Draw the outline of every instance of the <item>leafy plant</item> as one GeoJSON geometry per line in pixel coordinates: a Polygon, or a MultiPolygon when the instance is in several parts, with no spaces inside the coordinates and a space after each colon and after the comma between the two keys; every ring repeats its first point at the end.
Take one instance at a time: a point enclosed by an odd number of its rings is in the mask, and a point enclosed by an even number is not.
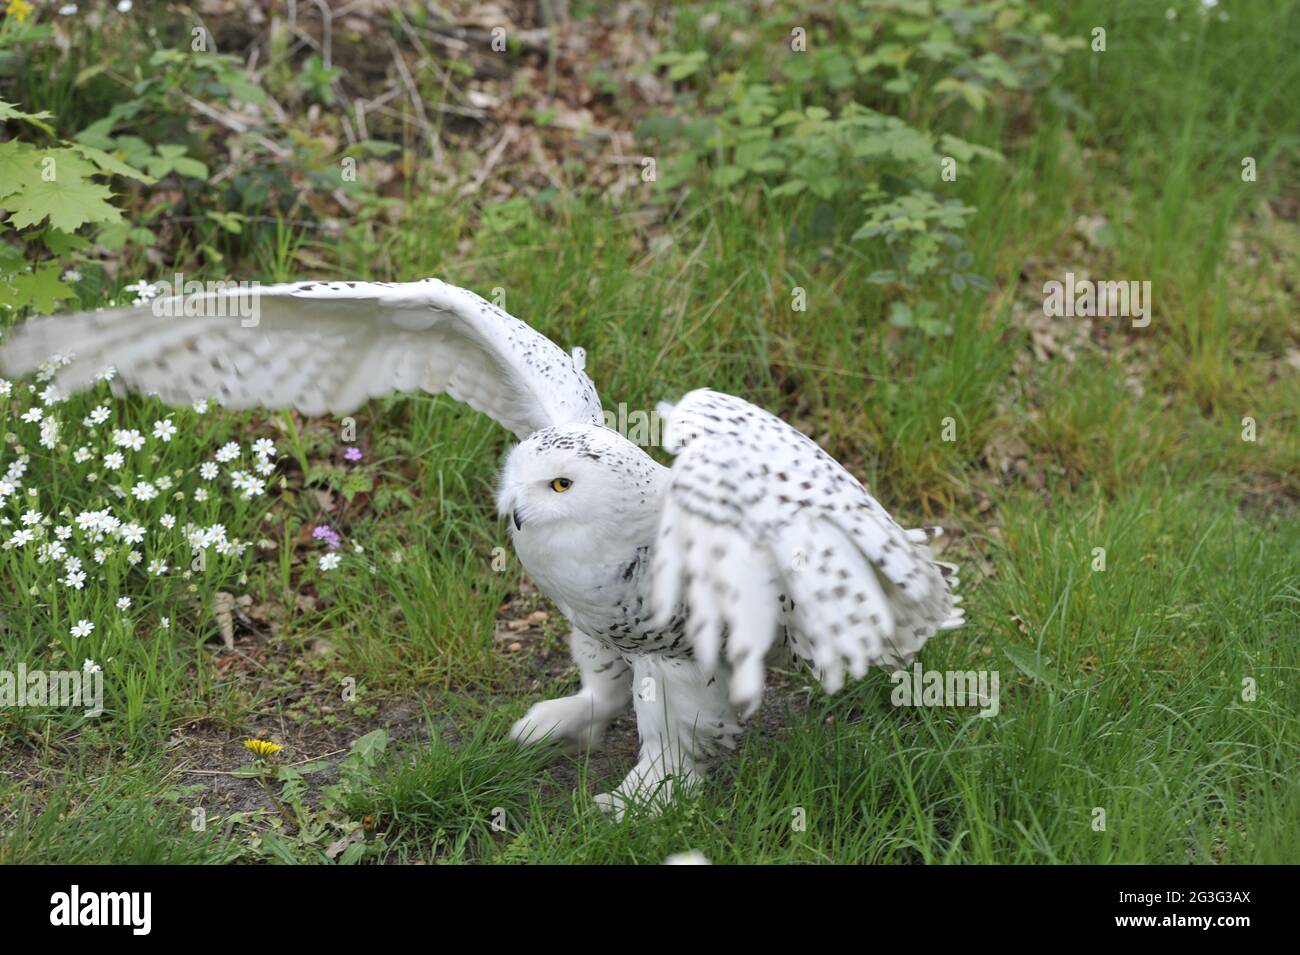
{"type": "Polygon", "coordinates": [[[27,112],[12,104],[0,100],[0,121],[20,121],[54,140],[54,145],[39,147],[17,139],[0,142],[0,207],[10,211],[0,235],[0,305],[12,309],[30,306],[40,312],[52,312],[60,301],[75,298],[75,290],[61,278],[65,269],[57,259],[27,263],[15,246],[2,241],[5,232],[18,233],[29,244],[46,248],[66,256],[86,246],[89,240],[76,234],[84,225],[99,226],[121,223],[121,211],[109,201],[114,197],[105,181],[116,175],[148,183],[156,182],[152,176],[91,145],[56,139],[48,111],[27,112]]]}
{"type": "MultiPolygon", "coordinates": [[[[1078,43],[1048,33],[1049,18],[1029,12],[1023,0],[999,0],[989,3],[936,3],[929,0],[888,0],[860,10],[854,5],[837,5],[830,10],[830,25],[814,24],[774,62],[733,59],[728,52],[663,53],[651,60],[648,69],[663,69],[679,89],[678,110],[643,122],[640,135],[678,148],[662,165],[661,185],[667,190],[703,183],[715,189],[732,189],[751,182],[761,186],[772,199],[807,198],[820,218],[857,221],[852,240],[883,242],[895,268],[876,272],[875,281],[897,285],[904,295],[917,294],[931,277],[946,280],[955,291],[988,285],[969,271],[973,257],[962,249],[961,233],[974,209],[944,192],[944,173],[973,162],[1002,162],[1000,152],[956,136],[963,109],[980,114],[1002,95],[1040,87],[1057,72],[1063,54],[1078,43]]],[[[948,323],[922,318],[934,311],[932,306],[895,310],[895,323],[940,332],[948,323]]],[[[804,19],[783,3],[763,17],[763,29],[783,31],[804,19]]]]}

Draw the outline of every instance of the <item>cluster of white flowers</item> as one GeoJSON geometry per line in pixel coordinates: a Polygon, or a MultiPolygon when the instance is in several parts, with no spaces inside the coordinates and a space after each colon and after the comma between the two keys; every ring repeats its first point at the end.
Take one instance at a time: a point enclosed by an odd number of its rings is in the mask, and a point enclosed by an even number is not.
{"type": "MultiPolygon", "coordinates": [[[[265,438],[257,440],[252,446],[254,461],[253,470],[256,474],[246,470],[232,468],[229,473],[232,487],[240,493],[245,500],[265,494],[267,484],[263,477],[271,475],[275,470],[274,460],[278,453],[273,442],[265,438]]],[[[200,476],[206,480],[214,480],[218,474],[217,463],[228,463],[237,461],[241,455],[240,446],[235,442],[229,442],[221,447],[215,454],[215,462],[207,462],[199,467],[200,476]]]]}
{"type": "Polygon", "coordinates": [[[135,297],[132,304],[137,305],[145,304],[158,296],[162,292],[162,287],[154,285],[144,280],[141,280],[125,287],[125,291],[134,293],[135,297]]]}
{"type": "Polygon", "coordinates": [[[22,486],[23,478],[28,467],[29,459],[26,454],[20,454],[14,461],[9,464],[4,476],[0,481],[0,505],[3,505],[6,499],[17,492],[22,486]]]}
{"type": "MultiPolygon", "coordinates": [[[[243,556],[250,543],[235,538],[223,523],[211,522],[214,507],[225,503],[217,482],[226,463],[230,485],[245,501],[264,494],[278,454],[274,442],[262,438],[251,445],[252,464],[240,469],[241,446],[235,441],[220,446],[213,459],[180,468],[159,463],[174,456],[175,440],[182,430],[172,416],[159,417],[150,427],[104,427],[115,414],[105,401],[93,406],[80,419],[80,442],[67,437],[77,429],[76,418],[60,421],[58,406],[69,400],[50,381],[72,358],[59,355],[42,364],[36,375],[37,384],[21,387],[0,378],[0,579],[14,579],[26,593],[78,592],[58,604],[68,610],[67,632],[71,637],[104,639],[118,628],[86,611],[95,606],[111,607],[124,616],[139,612],[131,596],[119,593],[96,594],[96,588],[119,587],[142,573],[161,578],[179,563],[178,576],[190,581],[189,561],[208,550],[227,558],[243,556]],[[185,499],[205,505],[206,521],[183,522],[185,499]],[[24,446],[39,442],[39,482],[29,474],[34,459],[24,446]],[[54,494],[84,500],[83,509],[54,501],[54,494]],[[69,488],[67,478],[75,466],[86,483],[69,488]]],[[[145,281],[129,287],[138,302],[148,302],[157,291],[145,281]]],[[[87,672],[98,672],[101,665],[88,658],[83,665],[87,672]]],[[[108,367],[97,378],[110,382],[116,372],[108,367]]],[[[208,401],[193,404],[196,414],[207,413],[208,401]]],[[[159,617],[158,627],[170,628],[170,617],[159,617]]]]}

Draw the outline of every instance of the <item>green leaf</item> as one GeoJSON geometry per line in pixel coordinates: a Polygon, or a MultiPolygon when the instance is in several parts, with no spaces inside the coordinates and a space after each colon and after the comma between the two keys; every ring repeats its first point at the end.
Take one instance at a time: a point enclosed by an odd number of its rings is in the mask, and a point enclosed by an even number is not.
{"type": "Polygon", "coordinates": [[[99,167],[104,173],[121,176],[134,179],[147,185],[157,183],[156,179],[144,172],[116,158],[103,150],[81,143],[68,143],[70,148],[99,167]]]}
{"type": "Polygon", "coordinates": [[[0,100],[0,122],[12,120],[21,120],[37,127],[50,135],[55,135],[55,130],[47,123],[43,121],[46,119],[52,119],[53,115],[47,111],[43,111],[36,113],[29,113],[19,109],[16,105],[0,100]]]}
{"type": "Polygon", "coordinates": [[[5,200],[12,212],[10,223],[16,230],[43,222],[47,216],[52,227],[71,232],[88,223],[121,221],[120,211],[106,201],[113,196],[108,188],[71,175],[65,174],[51,181],[39,178],[29,183],[20,194],[5,200]]]}
{"type": "Polygon", "coordinates": [[[100,229],[96,237],[97,243],[111,250],[121,250],[128,242],[136,246],[147,247],[154,246],[157,237],[149,229],[132,225],[124,220],[119,222],[104,224],[100,229]]]}
{"type": "Polygon", "coordinates": [[[900,301],[896,301],[891,304],[889,311],[888,322],[895,327],[904,328],[910,328],[913,324],[913,319],[911,307],[907,303],[900,301]]]}
{"type": "Polygon", "coordinates": [[[959,94],[977,113],[982,113],[988,99],[988,95],[985,89],[972,83],[955,79],[950,77],[940,81],[934,85],[933,89],[935,93],[952,92],[959,94]]]}
{"type": "Polygon", "coordinates": [[[997,151],[980,145],[971,143],[952,135],[945,133],[940,138],[940,150],[947,155],[950,155],[962,162],[966,162],[976,157],[987,159],[999,163],[1004,161],[1003,155],[997,151]]]}
{"type": "Polygon", "coordinates": [[[86,249],[92,243],[88,237],[75,233],[70,233],[51,228],[46,228],[41,237],[48,251],[54,256],[62,258],[72,253],[86,249]]]}
{"type": "Polygon", "coordinates": [[[1015,667],[1036,681],[1055,688],[1059,683],[1059,678],[1048,664],[1050,661],[1045,658],[1041,658],[1033,651],[1023,646],[1014,645],[1003,648],[1003,653],[1012,663],[1015,667]]]}
{"type": "Polygon", "coordinates": [[[360,861],[364,857],[366,850],[366,846],[364,842],[354,842],[349,844],[339,857],[338,862],[339,865],[353,865],[360,861]]]}
{"type": "Polygon", "coordinates": [[[74,135],[73,139],[77,142],[104,150],[110,150],[114,148],[114,141],[111,134],[118,120],[112,116],[106,116],[88,126],[74,135]]]}
{"type": "Polygon", "coordinates": [[[48,267],[39,268],[29,273],[20,273],[11,280],[19,295],[23,296],[34,310],[42,314],[53,314],[57,309],[57,303],[77,299],[75,290],[60,279],[63,269],[59,264],[48,267]]]}
{"type": "Polygon", "coordinates": [[[160,178],[172,172],[194,178],[207,178],[208,172],[206,165],[199,161],[185,156],[186,146],[171,144],[164,144],[157,147],[157,155],[146,161],[146,167],[151,175],[160,178]]]}
{"type": "Polygon", "coordinates": [[[674,81],[685,79],[698,72],[707,59],[707,54],[703,51],[694,51],[684,54],[664,54],[663,62],[669,65],[668,78],[674,81]]]}
{"type": "Polygon", "coordinates": [[[36,149],[28,144],[15,140],[0,142],[0,199],[4,199],[21,191],[29,180],[38,173],[38,167],[35,161],[36,149]]]}
{"type": "Polygon", "coordinates": [[[745,178],[746,173],[744,169],[736,166],[725,166],[714,170],[712,177],[714,183],[720,187],[725,188],[731,186],[745,178]]]}
{"type": "Polygon", "coordinates": [[[35,269],[34,271],[15,275],[11,281],[18,295],[25,299],[38,313],[51,314],[56,310],[56,303],[76,298],[75,290],[60,280],[61,266],[53,265],[35,269]]]}
{"type": "Polygon", "coordinates": [[[372,765],[385,750],[388,742],[388,736],[387,731],[381,728],[364,735],[356,740],[351,746],[351,754],[358,757],[368,765],[372,765]]]}
{"type": "Polygon", "coordinates": [[[240,213],[211,210],[206,213],[207,218],[211,219],[226,231],[237,235],[242,233],[243,222],[246,217],[240,213]]]}
{"type": "Polygon", "coordinates": [[[149,66],[173,65],[184,62],[189,58],[186,55],[175,49],[159,49],[150,57],[149,66]]]}
{"type": "Polygon", "coordinates": [[[192,178],[207,179],[209,174],[207,166],[201,161],[186,157],[174,161],[173,167],[178,174],[192,178]]]}

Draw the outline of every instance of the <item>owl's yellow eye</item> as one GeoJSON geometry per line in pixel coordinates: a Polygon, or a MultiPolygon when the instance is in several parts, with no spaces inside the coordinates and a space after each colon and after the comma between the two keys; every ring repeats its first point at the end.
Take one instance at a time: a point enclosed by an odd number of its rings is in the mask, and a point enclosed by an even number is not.
{"type": "Polygon", "coordinates": [[[554,479],[550,482],[550,486],[553,491],[560,493],[568,490],[572,485],[572,480],[564,477],[559,477],[554,479]]]}

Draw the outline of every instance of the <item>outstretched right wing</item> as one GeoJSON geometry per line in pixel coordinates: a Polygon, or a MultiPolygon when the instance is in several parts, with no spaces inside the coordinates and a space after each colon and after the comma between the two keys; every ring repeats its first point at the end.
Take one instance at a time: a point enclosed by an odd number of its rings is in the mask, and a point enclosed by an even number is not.
{"type": "Polygon", "coordinates": [[[212,398],[228,408],[293,407],[308,415],[349,413],[371,398],[404,391],[444,392],[483,412],[521,437],[554,424],[602,421],[600,400],[576,350],[572,358],[542,334],[470,291],[431,278],[415,282],[307,282],[206,292],[117,309],[38,319],[20,325],[0,348],[0,369],[11,376],[29,373],[57,353],[76,358],[59,372],[54,384],[66,393],[86,387],[109,365],[127,387],[153,392],[172,404],[212,398]]]}

